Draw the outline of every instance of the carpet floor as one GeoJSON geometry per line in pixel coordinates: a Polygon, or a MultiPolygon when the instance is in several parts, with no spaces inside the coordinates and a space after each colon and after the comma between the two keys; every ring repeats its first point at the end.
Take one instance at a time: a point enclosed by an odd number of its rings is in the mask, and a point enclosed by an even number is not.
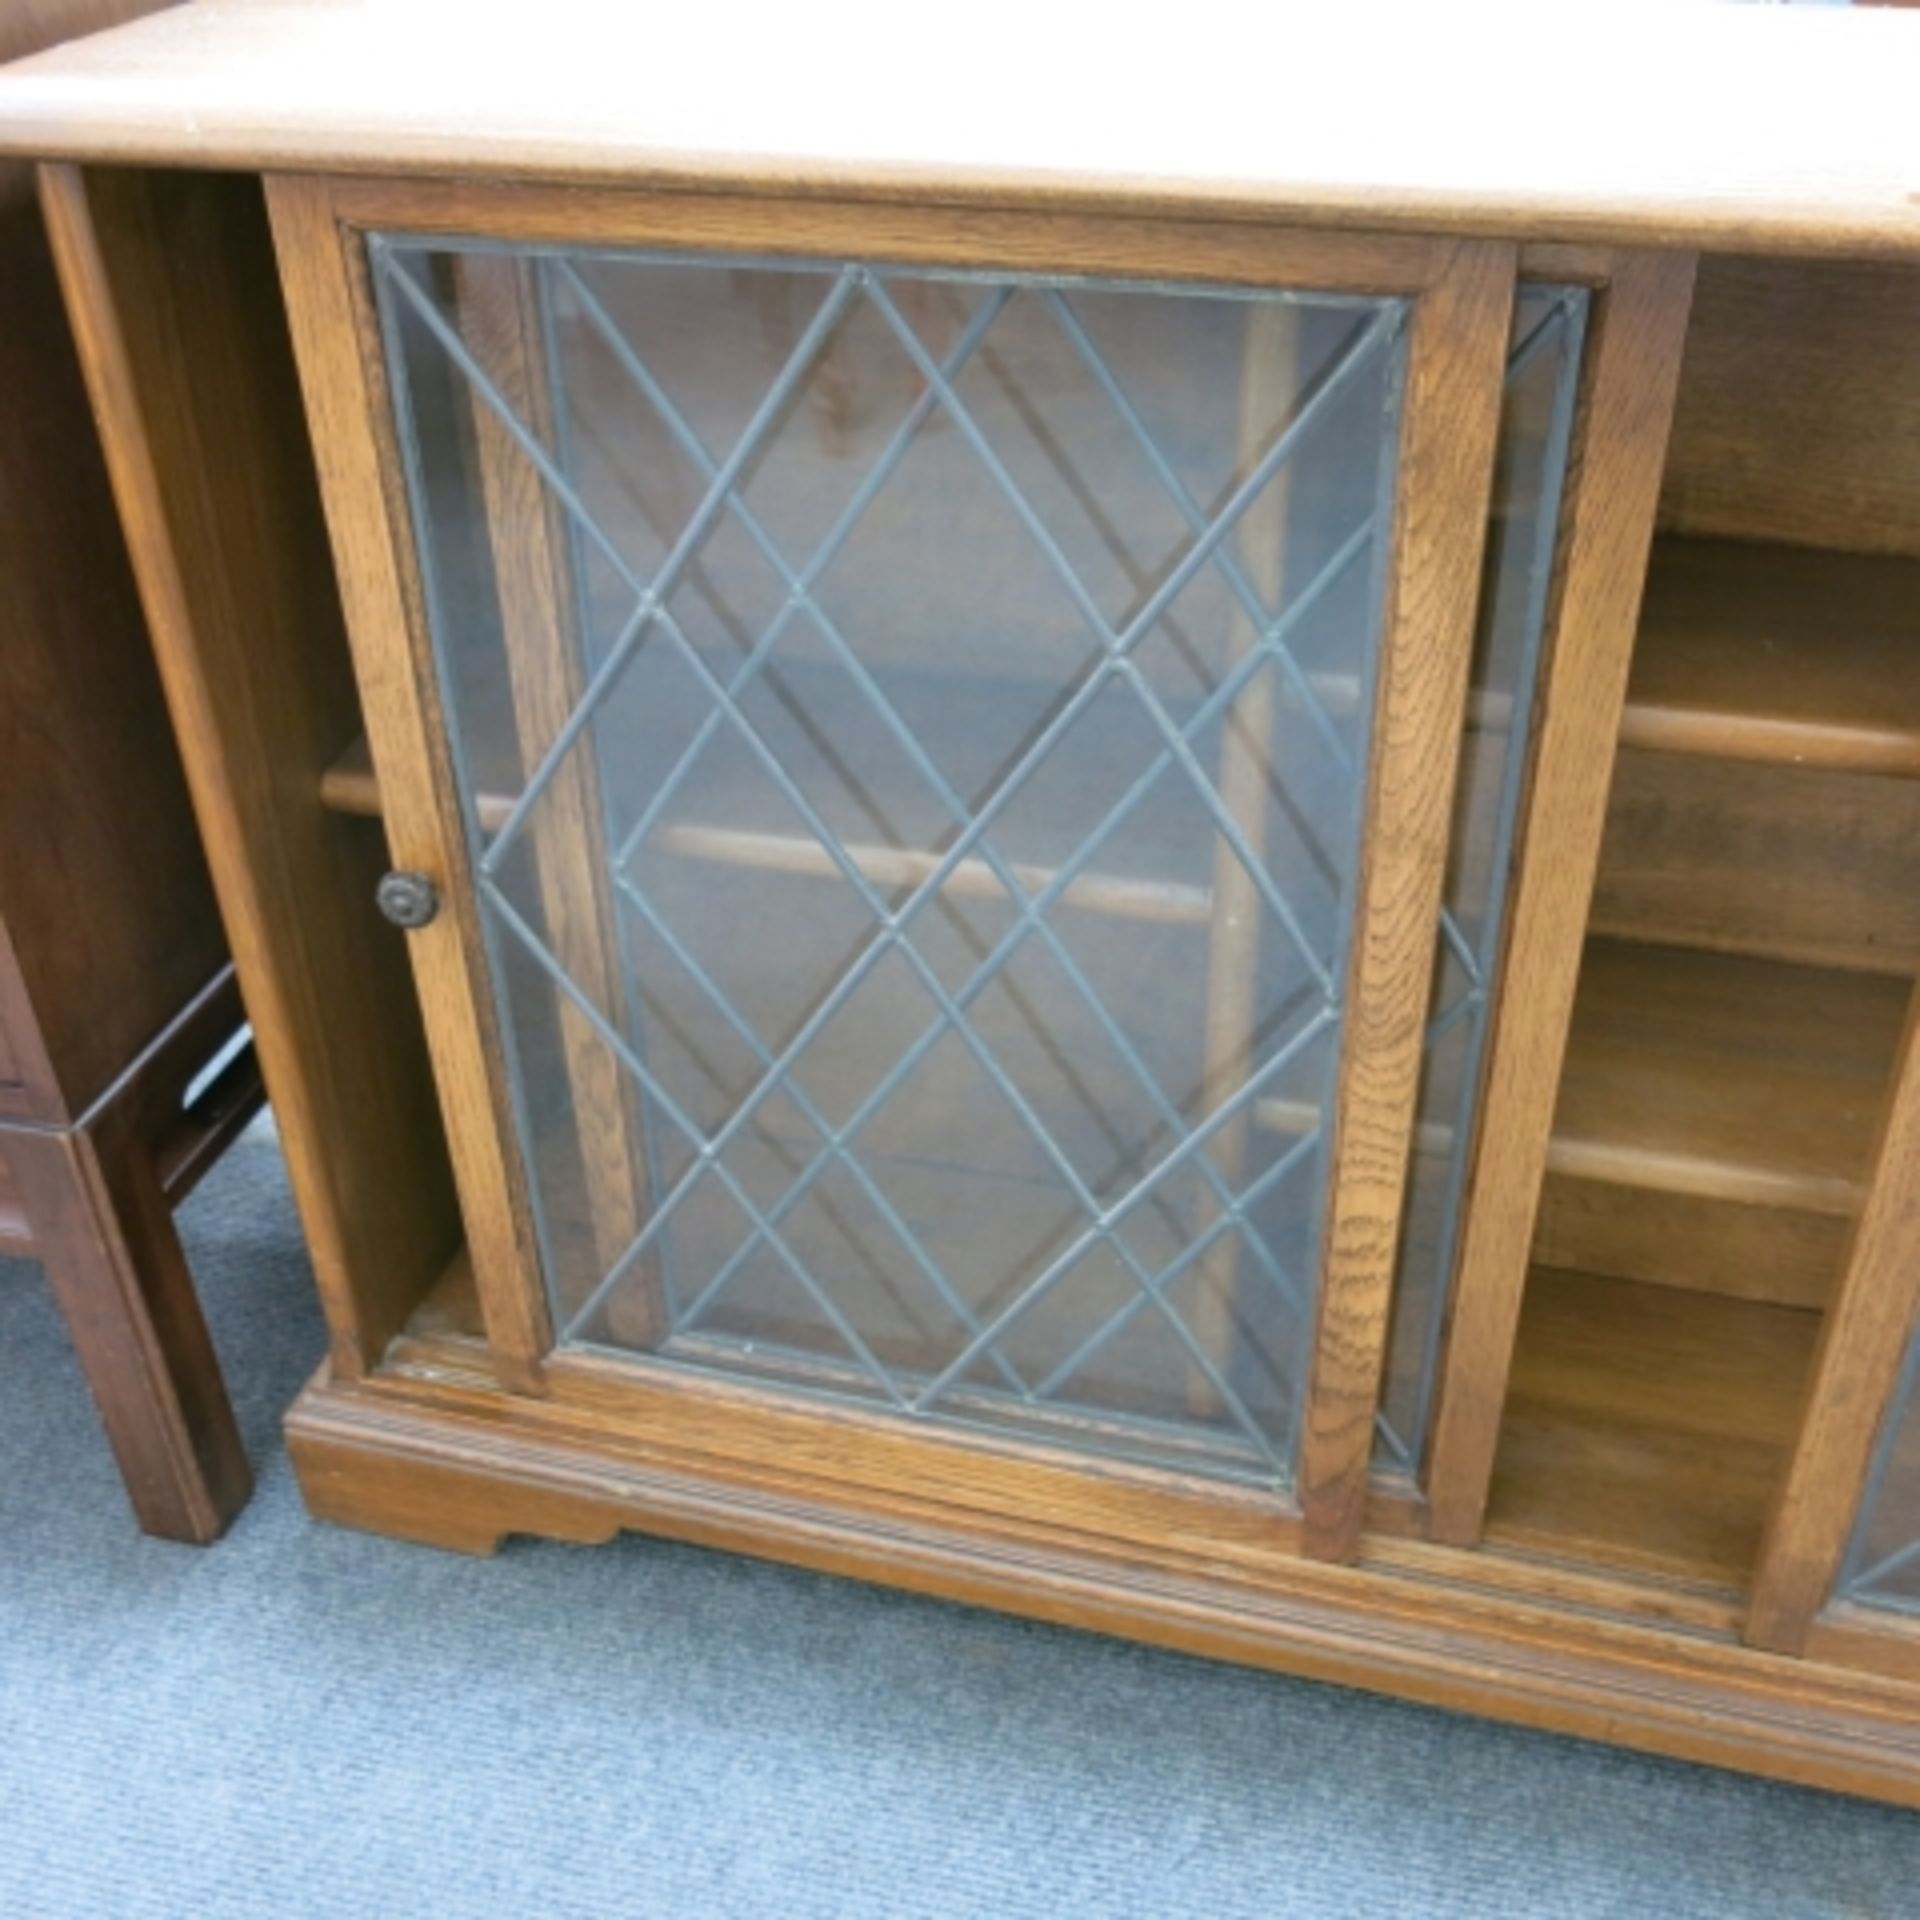
{"type": "Polygon", "coordinates": [[[635,1537],[595,1550],[517,1541],[485,1563],[320,1527],[304,1517],[276,1423],[322,1347],[319,1323],[275,1143],[264,1126],[245,1137],[190,1204],[182,1220],[260,1477],[254,1501],[222,1545],[203,1552],[142,1539],[130,1525],[109,1456],[36,1268],[0,1262],[0,1915],[6,1920],[201,1920],[623,1916],[1261,1916],[1910,1916],[1920,1911],[1920,1820],[1891,1810],[1525,1732],[635,1537]]]}

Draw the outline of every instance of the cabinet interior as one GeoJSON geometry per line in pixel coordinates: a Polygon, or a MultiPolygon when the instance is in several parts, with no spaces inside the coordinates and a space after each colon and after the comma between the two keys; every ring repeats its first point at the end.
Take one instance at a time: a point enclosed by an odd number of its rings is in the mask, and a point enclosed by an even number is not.
{"type": "Polygon", "coordinates": [[[1580,985],[1488,1516],[1488,1537],[1614,1566],[1744,1587],[1793,1441],[1810,1361],[1868,1176],[1920,941],[1920,355],[1920,277],[1909,267],[1729,259],[1702,260],[1580,985]]]}

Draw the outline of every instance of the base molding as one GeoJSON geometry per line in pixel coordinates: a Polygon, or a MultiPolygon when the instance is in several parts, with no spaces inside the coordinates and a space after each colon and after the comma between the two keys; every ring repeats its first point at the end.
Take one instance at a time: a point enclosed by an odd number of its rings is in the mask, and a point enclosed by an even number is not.
{"type": "Polygon", "coordinates": [[[1381,1539],[1352,1567],[1292,1559],[1251,1570],[1173,1546],[1151,1555],[1080,1534],[1048,1533],[935,1501],[871,1503],[850,1489],[760,1474],[750,1483],[724,1463],[589,1427],[549,1403],[476,1393],[470,1377],[442,1389],[416,1373],[337,1382],[323,1369],[288,1415],[289,1446],[305,1500],[317,1518],[429,1545],[484,1555],[515,1532],[593,1545],[631,1529],[1531,1726],[1920,1807],[1920,1685],[1744,1647],[1732,1633],[1659,1622],[1657,1597],[1642,1615],[1597,1609],[1562,1575],[1544,1575],[1534,1596],[1524,1564],[1508,1555],[1381,1539]]]}

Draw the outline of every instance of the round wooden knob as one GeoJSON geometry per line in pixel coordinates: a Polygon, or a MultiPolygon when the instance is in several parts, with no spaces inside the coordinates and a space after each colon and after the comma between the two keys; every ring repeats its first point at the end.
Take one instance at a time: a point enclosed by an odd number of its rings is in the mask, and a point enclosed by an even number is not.
{"type": "Polygon", "coordinates": [[[397,870],[382,876],[376,891],[376,902],[380,911],[387,920],[397,927],[412,929],[427,926],[438,914],[440,902],[436,888],[426,876],[415,871],[397,870]]]}

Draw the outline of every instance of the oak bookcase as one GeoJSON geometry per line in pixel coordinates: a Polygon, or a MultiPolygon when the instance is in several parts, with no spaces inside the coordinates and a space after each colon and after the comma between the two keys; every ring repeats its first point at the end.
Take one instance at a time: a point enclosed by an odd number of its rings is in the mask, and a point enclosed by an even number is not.
{"type": "Polygon", "coordinates": [[[305,1497],[321,1517],[476,1552],[517,1531],[595,1542],[631,1526],[1802,1781],[1920,1803],[1920,1069],[1908,1009],[1920,947],[1920,166],[1909,108],[1920,21],[1773,10],[1676,10],[1651,61],[1610,11],[1482,62],[1480,15],[1233,19],[1244,59],[1116,35],[1093,53],[1043,18],[920,47],[851,2],[786,15],[549,7],[447,29],[425,9],[208,0],[0,77],[0,145],[32,157],[328,1316],[332,1351],[288,1420],[305,1497]]]}

